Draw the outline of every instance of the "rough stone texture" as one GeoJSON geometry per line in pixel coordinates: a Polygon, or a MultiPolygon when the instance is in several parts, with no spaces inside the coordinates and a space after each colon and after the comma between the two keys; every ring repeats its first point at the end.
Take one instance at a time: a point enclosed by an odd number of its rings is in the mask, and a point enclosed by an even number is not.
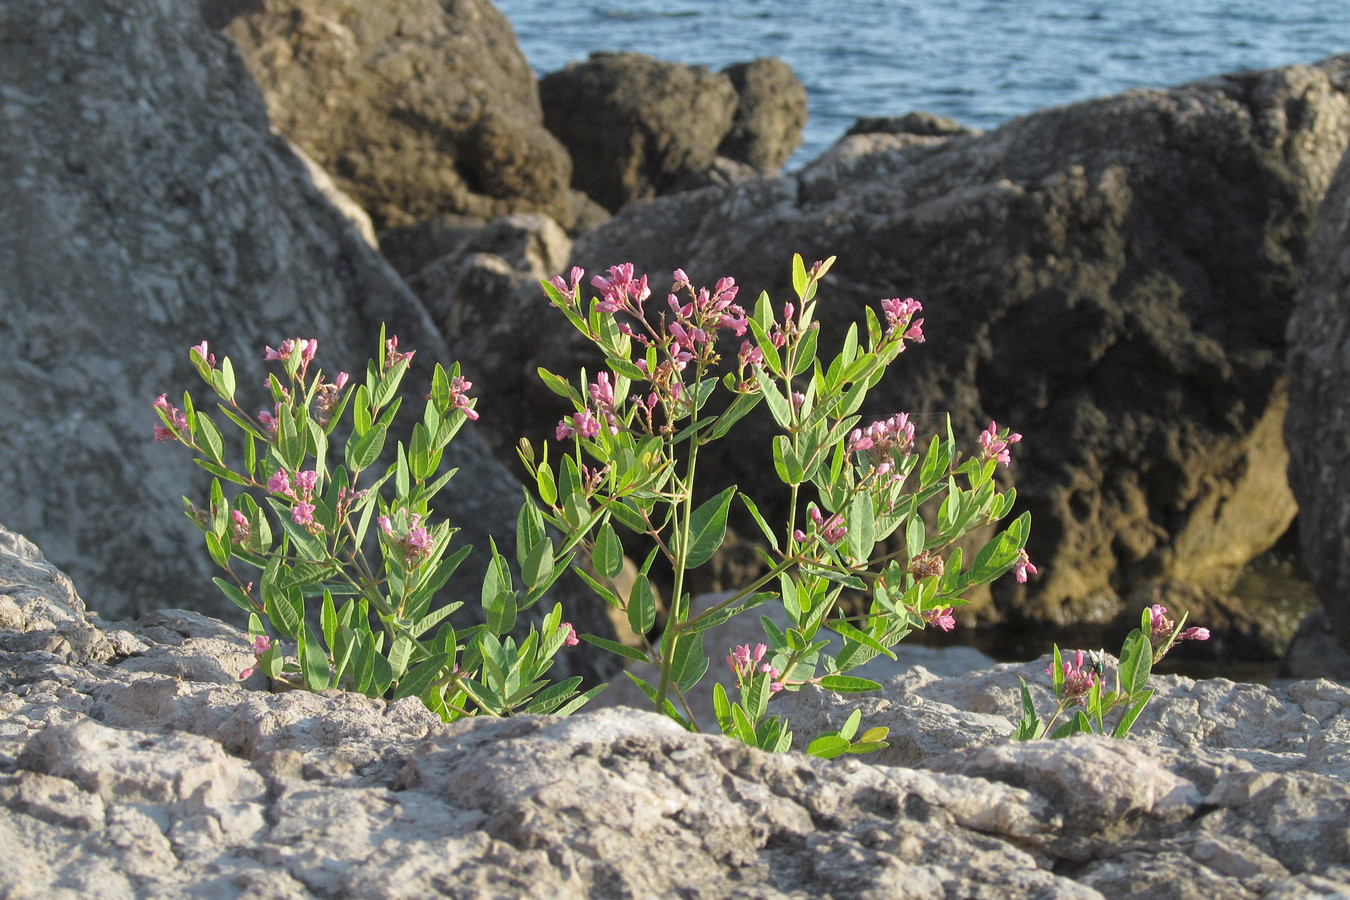
{"type": "MultiPolygon", "coordinates": [[[[231,43],[205,27],[191,5],[159,0],[41,0],[0,8],[0,67],[6,128],[0,159],[0,340],[0,507],[8,522],[44,542],[51,557],[89,584],[89,600],[112,617],[171,605],[213,612],[238,622],[238,612],[209,581],[216,571],[196,530],[182,513],[180,495],[204,504],[209,481],[181,448],[151,442],[154,397],[190,389],[201,400],[204,387],[189,364],[186,347],[204,339],[236,362],[241,399],[263,405],[261,347],[298,334],[320,340],[319,363],[329,371],[361,371],[375,350],[381,321],[418,351],[406,399],[419,410],[433,361],[449,362],[449,352],[415,296],[317,189],[284,140],[270,132],[262,100],[231,43]]],[[[521,490],[469,427],[454,442],[446,462],[461,469],[440,504],[476,548],[459,588],[476,597],[490,529],[510,544],[521,490]]],[[[588,593],[559,594],[573,614],[604,631],[606,620],[588,593]]]]}
{"type": "Polygon", "coordinates": [[[719,146],[718,154],[748,164],[761,172],[772,173],[779,171],[801,143],[801,134],[807,120],[807,93],[805,87],[787,63],[776,57],[767,57],[726,67],[723,71],[731,80],[739,98],[731,129],[719,146]]]}
{"type": "MultiPolygon", "coordinates": [[[[939,427],[947,410],[967,448],[991,418],[1026,435],[1012,456],[1020,507],[1033,513],[1030,555],[1044,573],[1026,586],[1000,582],[993,590],[998,613],[1054,621],[1110,620],[1136,591],[1167,582],[1213,588],[1284,532],[1296,509],[1285,478],[1283,333],[1318,204],[1350,134],[1348,56],[1317,64],[1219,77],[1169,90],[1143,90],[1032,114],[985,135],[861,134],[848,138],[797,174],[635,204],[577,242],[574,261],[592,271],[628,259],[653,276],[658,297],[677,264],[701,284],[731,274],[754,296],[764,288],[780,303],[790,297],[790,255],[841,257],[821,290],[822,348],[836,348],[845,327],[886,296],[922,299],[928,344],[912,347],[880,384],[862,414],[880,418],[904,409],[919,416],[920,432],[939,427]]],[[[773,479],[767,416],[759,416],[724,455],[700,454],[711,483],[737,483],[765,507],[773,479]]]]}
{"type": "MultiPolygon", "coordinates": [[[[163,638],[165,620],[235,648],[227,668],[249,658],[243,634],[170,611],[159,624],[111,627],[85,612],[70,585],[24,538],[0,529],[0,594],[20,612],[0,618],[0,688],[0,893],[12,898],[143,897],[689,897],[798,898],[1101,897],[1216,898],[1343,896],[1350,890],[1350,798],[1345,751],[1350,745],[1350,691],[1325,681],[1295,683],[1273,704],[1267,690],[1222,683],[1175,720],[1176,746],[1091,739],[1016,745],[989,743],[977,728],[913,767],[878,765],[875,757],[816,760],[797,754],[768,755],[720,737],[688,733],[655,715],[619,708],[567,718],[530,717],[443,724],[412,699],[389,705],[357,696],[251,690],[249,685],[214,683],[171,663],[197,654],[163,638]],[[86,650],[71,654],[57,645],[72,634],[86,650]],[[17,639],[55,649],[11,651],[17,639]],[[1342,755],[1339,770],[1321,763],[1333,748],[1342,755]],[[134,669],[132,663],[158,653],[158,663],[134,669]]],[[[945,683],[981,704],[972,676],[943,681],[918,668],[910,686],[934,696],[945,683]]],[[[923,699],[936,714],[927,731],[952,736],[960,729],[940,701],[923,699]]],[[[984,692],[1013,689],[1004,670],[990,675],[984,692]]]]}
{"type": "Polygon", "coordinates": [[[1340,163],[1320,209],[1318,226],[1308,255],[1307,274],[1288,325],[1290,401],[1284,434],[1290,449],[1289,479],[1300,508],[1299,534],[1304,557],[1332,629],[1346,649],[1350,649],[1350,475],[1345,464],[1350,457],[1350,153],[1340,163]]]}
{"type": "Polygon", "coordinates": [[[404,225],[447,212],[490,218],[515,212],[546,212],[566,225],[572,224],[571,163],[565,150],[544,127],[536,83],[508,21],[489,0],[394,0],[372,4],[360,0],[271,0],[233,20],[225,30],[239,47],[265,98],[274,125],[322,165],[373,216],[377,229],[404,225]]]}
{"type": "Polygon", "coordinates": [[[539,89],[546,127],[564,143],[574,160],[572,184],[612,212],[629,201],[664,193],[684,174],[702,172],[713,164],[719,144],[731,129],[739,98],[728,76],[635,53],[596,52],[587,59],[540,78],[539,89]]]}
{"type": "Polygon", "coordinates": [[[943,117],[922,111],[912,111],[902,116],[886,117],[864,117],[857,119],[845,134],[845,137],[861,134],[909,134],[923,136],[948,136],[966,134],[978,135],[984,133],[977,129],[971,129],[948,117],[943,117]]]}

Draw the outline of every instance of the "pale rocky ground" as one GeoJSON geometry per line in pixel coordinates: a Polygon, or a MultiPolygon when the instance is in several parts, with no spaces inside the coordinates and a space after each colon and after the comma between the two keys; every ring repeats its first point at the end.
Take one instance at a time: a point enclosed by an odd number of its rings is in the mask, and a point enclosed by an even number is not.
{"type": "MultiPolygon", "coordinates": [[[[108,624],[86,611],[70,582],[22,536],[0,529],[0,848],[0,895],[7,898],[610,897],[878,898],[1017,897],[1290,898],[1350,895],[1350,688],[1322,679],[1277,687],[1155,678],[1161,697],[1134,739],[1006,744],[1006,711],[1019,673],[1032,679],[1044,661],[944,676],[918,665],[888,679],[882,693],[861,700],[868,721],[891,726],[894,746],[883,755],[825,761],[793,753],[772,756],[717,736],[691,734],[652,714],[619,707],[574,716],[481,720],[446,726],[411,699],[390,705],[347,694],[271,693],[234,675],[252,661],[241,632],[197,613],[169,610],[133,623],[108,624]]],[[[822,697],[796,700],[797,726],[808,732],[848,712],[822,697]]],[[[953,660],[929,655],[936,670],[953,660]]]]}

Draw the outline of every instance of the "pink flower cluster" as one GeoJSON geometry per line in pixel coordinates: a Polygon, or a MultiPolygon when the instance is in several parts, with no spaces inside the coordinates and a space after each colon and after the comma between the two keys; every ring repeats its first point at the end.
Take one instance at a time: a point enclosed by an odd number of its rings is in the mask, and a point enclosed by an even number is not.
{"type": "Polygon", "coordinates": [[[563,642],[563,646],[575,646],[579,644],[579,640],[574,627],[570,622],[562,622],[559,627],[560,632],[564,630],[567,632],[563,642]]]}
{"type": "Polygon", "coordinates": [[[390,336],[385,343],[385,366],[386,370],[392,368],[402,361],[409,361],[413,358],[415,351],[400,352],[398,349],[399,340],[397,336],[390,336]]]}
{"type": "Polygon", "coordinates": [[[768,673],[771,679],[769,688],[771,692],[778,692],[784,689],[780,679],[781,673],[763,660],[768,648],[764,643],[758,643],[753,648],[748,644],[736,646],[727,657],[728,664],[740,684],[760,673],[768,673]]]}
{"type": "MultiPolygon", "coordinates": [[[[923,309],[922,304],[912,298],[904,299],[893,298],[881,300],[881,304],[887,325],[886,335],[889,337],[899,332],[903,338],[922,344],[925,340],[922,328],[923,319],[914,320],[913,317],[923,309]]],[[[903,343],[900,348],[903,352],[903,343]]]]}
{"type": "Polygon", "coordinates": [[[299,375],[303,379],[310,363],[313,359],[317,352],[317,340],[296,338],[287,340],[282,342],[279,349],[274,349],[269,346],[265,347],[265,361],[276,360],[289,364],[298,354],[299,364],[299,375]]]}
{"type": "Polygon", "coordinates": [[[1019,551],[1018,559],[1013,563],[1013,569],[1017,582],[1022,583],[1026,583],[1029,575],[1039,573],[1037,567],[1032,564],[1026,551],[1024,549],[1019,551]]]}
{"type": "MultiPolygon", "coordinates": [[[[458,409],[471,421],[479,420],[479,414],[469,405],[471,399],[467,394],[474,384],[461,376],[455,376],[452,380],[450,386],[450,399],[454,408],[458,409]]],[[[409,352],[408,356],[413,355],[409,352]]]]}
{"type": "MultiPolygon", "coordinates": [[[[1149,607],[1151,627],[1150,639],[1152,644],[1156,648],[1170,644],[1171,636],[1176,627],[1175,622],[1166,616],[1167,608],[1156,604],[1149,607]]],[[[1201,641],[1210,639],[1210,632],[1207,628],[1199,627],[1190,627],[1178,635],[1178,640],[1196,640],[1201,641]]]]}
{"type": "MultiPolygon", "coordinates": [[[[1094,669],[1085,665],[1086,657],[1082,650],[1077,650],[1071,660],[1061,658],[1061,666],[1064,678],[1062,699],[1071,703],[1085,704],[1088,694],[1101,677],[1094,669]]],[[[1045,670],[1048,675],[1054,676],[1053,664],[1045,670]]]]}
{"type": "Polygon", "coordinates": [[[161,394],[152,405],[156,408],[163,410],[172,422],[172,428],[161,423],[156,423],[153,427],[154,441],[159,442],[179,441],[188,433],[188,424],[184,415],[174,406],[168,402],[166,394],[161,394]]]}
{"type": "Polygon", "coordinates": [[[992,459],[1005,466],[1010,465],[1010,458],[1009,445],[1022,441],[1022,435],[1017,433],[1006,433],[1000,434],[995,422],[991,421],[987,429],[979,435],[978,439],[982,450],[982,457],[985,461],[992,459]]]}
{"type": "Polygon", "coordinates": [[[267,486],[269,491],[284,496],[293,502],[291,513],[293,522],[299,525],[305,525],[311,533],[319,533],[323,529],[314,518],[316,507],[311,501],[318,482],[317,472],[313,470],[298,471],[292,479],[285,470],[278,470],[268,479],[267,486]]]}
{"type": "Polygon", "coordinates": [[[915,428],[907,413],[902,412],[885,420],[873,422],[865,429],[855,429],[848,438],[847,452],[865,454],[868,460],[872,462],[877,476],[884,476],[894,471],[896,458],[902,459],[913,452],[915,428]]]}
{"type": "Polygon", "coordinates": [[[956,624],[951,606],[946,608],[934,609],[928,611],[923,614],[923,618],[930,624],[934,625],[944,631],[950,631],[954,629],[956,624]]]}
{"type": "MultiPolygon", "coordinates": [[[[820,533],[827,543],[831,545],[836,544],[844,538],[848,530],[843,523],[842,515],[836,513],[827,519],[823,515],[813,504],[808,511],[808,515],[814,526],[814,531],[820,533]]],[[[797,543],[805,543],[808,539],[808,535],[800,530],[795,530],[793,536],[797,543]]]]}
{"type": "Polygon", "coordinates": [[[379,516],[377,520],[380,529],[394,544],[402,549],[407,567],[411,569],[420,565],[430,554],[434,545],[434,541],[427,528],[421,525],[421,514],[409,513],[409,529],[402,535],[396,534],[390,517],[386,515],[379,516]]]}

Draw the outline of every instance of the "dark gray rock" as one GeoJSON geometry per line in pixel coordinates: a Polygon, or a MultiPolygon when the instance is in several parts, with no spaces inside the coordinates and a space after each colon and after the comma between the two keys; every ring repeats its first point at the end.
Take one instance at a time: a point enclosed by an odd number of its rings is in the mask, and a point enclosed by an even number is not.
{"type": "Polygon", "coordinates": [[[728,76],[631,52],[616,53],[600,52],[540,79],[539,88],[546,127],[564,143],[574,160],[572,184],[612,212],[631,200],[663,194],[683,175],[700,172],[712,166],[719,145],[731,129],[739,99],[728,76]]]}
{"type": "Polygon", "coordinates": [[[1289,479],[1299,504],[1299,535],[1305,560],[1333,632],[1345,648],[1350,649],[1350,475],[1346,464],[1350,457],[1350,199],[1350,158],[1348,154],[1340,163],[1323,202],[1309,252],[1306,278],[1288,325],[1290,402],[1284,433],[1290,450],[1289,479]]]}
{"type": "Polygon", "coordinates": [[[861,134],[907,134],[931,137],[951,136],[965,134],[981,134],[981,130],[969,128],[950,118],[936,115],[922,111],[912,111],[902,116],[888,117],[861,117],[845,132],[845,137],[861,134]]]}
{"type": "Polygon", "coordinates": [[[718,150],[719,154],[747,164],[763,173],[774,173],[780,170],[801,143],[801,134],[807,120],[807,93],[805,87],[787,63],[776,57],[764,57],[749,62],[735,64],[722,70],[730,79],[739,97],[730,132],[724,137],[718,150]]]}
{"type": "MultiPolygon", "coordinates": [[[[182,494],[204,505],[210,481],[179,446],[152,443],[153,401],[162,391],[177,399],[185,388],[203,400],[204,387],[189,364],[187,347],[204,339],[236,363],[241,399],[264,406],[262,347],[296,335],[319,339],[319,364],[331,373],[362,370],[376,347],[381,322],[418,352],[405,399],[419,412],[433,362],[450,363],[451,355],[417,298],[319,191],[283,139],[269,131],[264,104],[232,44],[204,25],[192,5],[141,0],[41,0],[0,8],[0,67],[6,128],[0,176],[0,406],[5,464],[0,470],[0,507],[8,523],[44,541],[51,557],[90,585],[87,596],[97,608],[114,618],[174,604],[238,620],[239,614],[209,580],[216,573],[198,532],[182,513],[182,494]]],[[[490,530],[511,545],[521,490],[469,426],[453,444],[446,463],[461,470],[438,504],[476,548],[457,590],[476,598],[490,530]]],[[[570,613],[604,632],[608,623],[588,593],[560,591],[570,613]]],[[[594,674],[593,662],[577,657],[578,670],[594,674]]]]}
{"type": "Polygon", "coordinates": [[[571,163],[564,148],[545,130],[535,80],[507,20],[489,0],[397,0],[372,4],[353,0],[269,0],[258,9],[235,18],[226,28],[262,89],[273,124],[323,166],[372,216],[378,229],[407,225],[449,212],[487,219],[515,212],[545,212],[567,225],[572,224],[571,163]]]}
{"type": "Polygon", "coordinates": [[[937,698],[943,685],[983,708],[992,691],[1016,691],[1009,670],[939,680],[919,668],[901,689],[923,695],[932,734],[920,767],[878,765],[875,756],[820,760],[796,754],[768,755],[725,738],[686,732],[666,719],[622,707],[565,718],[523,717],[444,724],[412,698],[391,704],[342,693],[268,692],[131,667],[138,655],[189,658],[188,639],[221,640],[224,666],[251,659],[243,634],[176,612],[116,632],[79,610],[77,594],[25,539],[0,529],[0,594],[23,597],[24,622],[0,621],[0,642],[18,633],[67,634],[73,625],[129,647],[130,656],[0,655],[0,893],[16,897],[576,897],[916,897],[1103,898],[1148,891],[1159,898],[1344,896],[1350,889],[1349,691],[1324,681],[1287,686],[1287,703],[1272,704],[1267,689],[1222,682],[1190,683],[1198,699],[1190,708],[1179,696],[1178,740],[1194,725],[1194,745],[1087,739],[1027,744],[985,743],[992,735],[937,698]],[[1316,763],[1330,749],[1342,754],[1339,771],[1316,763]]]}
{"type": "MultiPolygon", "coordinates": [[[[1226,76],[1167,90],[1142,90],[1029,115],[986,135],[862,134],[847,138],[795,175],[637,203],[577,241],[574,261],[592,272],[626,260],[652,275],[657,297],[678,265],[700,283],[732,275],[752,297],[765,288],[778,303],[790,298],[790,255],[840,258],[821,290],[822,349],[836,348],[846,326],[884,298],[914,296],[923,301],[927,344],[910,348],[878,387],[863,414],[878,419],[906,409],[933,430],[947,411],[967,449],[991,419],[1026,435],[1012,455],[1019,504],[1034,516],[1029,552],[1043,573],[1026,586],[1001,581],[993,590],[998,615],[1057,621],[1108,621],[1126,606],[1137,615],[1136,591],[1167,580],[1215,586],[1281,536],[1295,514],[1281,432],[1285,407],[1284,332],[1318,204],[1350,134],[1345,56],[1317,64],[1226,76]]],[[[767,416],[760,416],[726,450],[700,453],[701,470],[713,484],[740,484],[763,508],[776,502],[767,416]]]]}

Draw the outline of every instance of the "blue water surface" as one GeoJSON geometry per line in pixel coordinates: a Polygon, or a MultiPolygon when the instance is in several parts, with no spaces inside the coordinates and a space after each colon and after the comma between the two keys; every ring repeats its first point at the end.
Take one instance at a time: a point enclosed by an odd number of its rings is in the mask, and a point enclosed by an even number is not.
{"type": "Polygon", "coordinates": [[[1199,0],[1088,2],[1081,0],[856,0],[496,0],[516,30],[528,60],[541,75],[598,50],[629,50],[713,68],[772,54],[787,60],[807,87],[810,117],[802,146],[788,166],[801,165],[838,139],[856,118],[926,110],[986,130],[1022,113],[1137,87],[1165,87],[1230,71],[1307,63],[1350,50],[1350,0],[1199,0]]]}

